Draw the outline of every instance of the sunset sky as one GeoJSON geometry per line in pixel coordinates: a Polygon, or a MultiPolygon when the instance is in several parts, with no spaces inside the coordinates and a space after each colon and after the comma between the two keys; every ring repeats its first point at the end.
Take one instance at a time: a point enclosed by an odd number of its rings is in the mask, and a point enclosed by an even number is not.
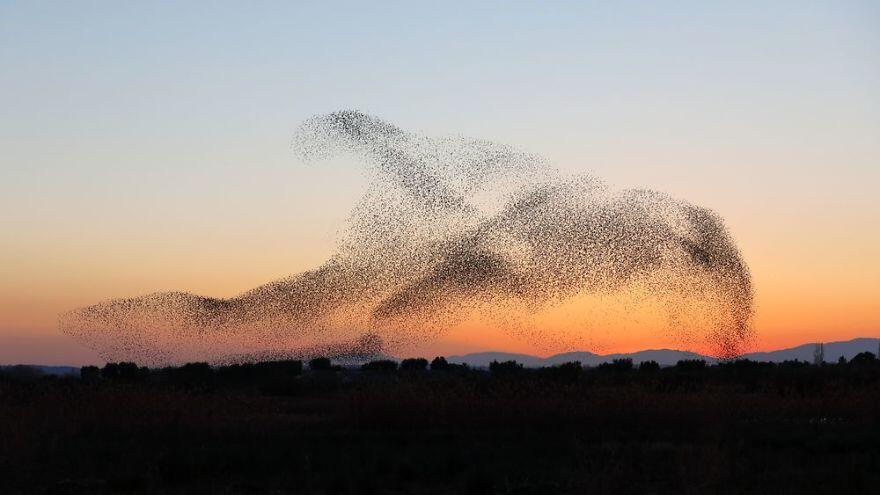
{"type": "MultiPolygon", "coordinates": [[[[303,164],[290,152],[290,136],[303,118],[353,107],[427,134],[458,134],[510,144],[544,156],[565,172],[594,174],[618,188],[652,188],[712,209],[724,218],[752,272],[756,297],[754,350],[765,350],[811,342],[880,337],[880,4],[865,1],[789,2],[607,2],[466,2],[412,3],[266,2],[4,2],[0,13],[0,363],[79,364],[100,361],[96,355],[57,331],[60,312],[104,300],[173,289],[226,298],[274,279],[319,266],[333,253],[338,231],[367,183],[358,163],[341,159],[318,165],[303,164]]],[[[567,350],[563,345],[540,346],[493,329],[464,324],[412,353],[426,355],[498,350],[545,354],[567,350]]],[[[628,351],[676,344],[633,320],[622,331],[594,330],[595,351],[628,351]]]]}

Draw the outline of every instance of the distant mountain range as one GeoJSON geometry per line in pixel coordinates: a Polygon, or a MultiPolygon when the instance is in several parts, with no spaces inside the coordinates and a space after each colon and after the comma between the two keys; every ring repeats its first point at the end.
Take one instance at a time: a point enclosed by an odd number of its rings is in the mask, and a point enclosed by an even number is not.
{"type": "Polygon", "coordinates": [[[46,375],[53,375],[60,376],[77,374],[78,375],[80,371],[80,367],[66,366],[27,365],[0,365],[0,370],[3,370],[19,368],[29,368],[36,371],[41,374],[46,375]]]}
{"type": "MultiPolygon", "coordinates": [[[[702,359],[712,363],[718,361],[714,358],[686,351],[666,349],[657,349],[634,352],[602,355],[584,351],[558,354],[545,358],[524,354],[497,352],[482,352],[446,357],[449,362],[459,364],[466,364],[472,367],[486,367],[493,361],[505,361],[514,360],[528,367],[552,366],[566,362],[579,362],[585,366],[594,366],[617,359],[631,359],[635,364],[652,360],[663,366],[675,365],[679,360],[692,359],[702,359]]],[[[842,356],[849,360],[857,354],[863,352],[878,354],[880,338],[857,338],[849,341],[824,343],[825,362],[835,362],[842,356]]],[[[812,362],[815,344],[811,343],[791,348],[768,352],[745,353],[741,358],[757,361],[778,362],[789,360],[798,360],[812,362]]]]}
{"type": "MultiPolygon", "coordinates": [[[[663,366],[675,365],[680,360],[701,359],[711,363],[717,362],[717,359],[692,352],[668,349],[654,349],[634,352],[602,355],[584,351],[562,353],[543,358],[533,355],[492,351],[448,356],[447,361],[479,368],[486,367],[493,361],[516,361],[527,367],[553,366],[567,362],[579,362],[584,366],[594,366],[617,359],[631,359],[636,364],[652,360],[663,366]]],[[[880,338],[858,338],[847,341],[824,343],[825,361],[831,363],[838,361],[841,356],[848,360],[862,352],[870,352],[877,355],[880,350],[880,338]]],[[[812,362],[815,344],[809,343],[790,348],[767,352],[746,353],[740,358],[768,362],[780,362],[790,360],[796,360],[812,362]]],[[[70,375],[79,373],[79,367],[59,366],[25,365],[46,375],[70,375]]],[[[333,361],[344,366],[356,366],[368,361],[380,359],[400,360],[394,357],[382,354],[377,354],[372,356],[344,357],[333,361]]],[[[0,369],[12,368],[15,366],[1,365],[0,369]]]]}

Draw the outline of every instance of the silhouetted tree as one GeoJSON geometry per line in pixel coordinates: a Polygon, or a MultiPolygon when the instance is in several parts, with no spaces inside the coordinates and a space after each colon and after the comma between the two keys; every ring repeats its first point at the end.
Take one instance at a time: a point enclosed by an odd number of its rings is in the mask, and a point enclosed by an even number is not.
{"type": "Polygon", "coordinates": [[[705,360],[697,359],[688,359],[684,360],[680,360],[676,363],[675,368],[682,371],[700,371],[705,369],[707,364],[705,360]]]}
{"type": "Polygon", "coordinates": [[[875,364],[877,360],[874,354],[870,352],[861,352],[855,356],[850,360],[850,364],[855,365],[860,365],[862,366],[875,364]]]}
{"type": "Polygon", "coordinates": [[[255,365],[251,363],[236,363],[234,364],[221,366],[217,368],[216,372],[221,382],[226,384],[231,383],[251,382],[255,379],[256,373],[255,365]]]}
{"type": "Polygon", "coordinates": [[[621,372],[625,372],[633,370],[633,364],[632,359],[626,358],[613,359],[609,364],[608,362],[600,364],[598,367],[599,370],[621,372]]]}
{"type": "Polygon", "coordinates": [[[726,369],[730,369],[738,371],[748,371],[755,370],[770,366],[772,367],[774,363],[764,362],[760,362],[747,359],[738,359],[734,361],[722,362],[718,364],[719,368],[726,369]]]}
{"type": "Polygon", "coordinates": [[[400,363],[400,369],[404,371],[423,371],[427,369],[428,363],[427,359],[421,358],[411,358],[405,359],[400,363]]]}
{"type": "Polygon", "coordinates": [[[130,362],[120,362],[117,366],[118,378],[122,380],[129,381],[136,381],[139,377],[139,370],[138,366],[134,363],[130,362]]]}
{"type": "Polygon", "coordinates": [[[333,369],[331,362],[329,358],[321,357],[317,357],[309,361],[309,366],[310,370],[317,371],[327,371],[333,369]]]}
{"type": "Polygon", "coordinates": [[[561,381],[571,383],[576,382],[581,377],[583,370],[582,366],[580,362],[575,361],[573,362],[567,362],[548,368],[543,368],[541,375],[550,377],[550,378],[561,381]]]}
{"type": "Polygon", "coordinates": [[[391,372],[396,371],[398,366],[397,362],[392,360],[377,360],[366,363],[361,366],[361,371],[391,372]]]}
{"type": "Polygon", "coordinates": [[[493,360],[489,366],[490,371],[493,375],[504,376],[516,373],[523,369],[523,365],[513,360],[499,362],[493,360]]]}
{"type": "Polygon", "coordinates": [[[433,359],[430,364],[431,371],[440,371],[449,369],[450,366],[445,357],[439,356],[433,359]]]}
{"type": "Polygon", "coordinates": [[[188,363],[178,368],[170,368],[169,373],[171,378],[174,383],[188,387],[202,387],[208,385],[213,381],[214,371],[208,363],[200,362],[195,363],[188,363]]]}
{"type": "Polygon", "coordinates": [[[824,364],[824,343],[816,343],[814,348],[813,363],[816,366],[820,366],[824,364]]]}
{"type": "Polygon", "coordinates": [[[94,383],[100,380],[101,376],[101,370],[96,366],[85,366],[81,368],[80,373],[80,377],[83,382],[90,383],[94,383]]]}
{"type": "Polygon", "coordinates": [[[810,365],[808,362],[795,359],[796,360],[785,360],[778,364],[780,368],[804,368],[810,365]]]}
{"type": "Polygon", "coordinates": [[[112,363],[108,362],[101,370],[101,376],[105,379],[115,379],[119,377],[119,365],[116,363],[112,363]]]}
{"type": "MultiPolygon", "coordinates": [[[[292,395],[300,392],[300,384],[295,378],[302,373],[303,364],[300,360],[278,360],[244,365],[241,369],[236,371],[240,374],[248,377],[238,383],[245,385],[253,386],[265,394],[272,395],[292,395]]],[[[221,373],[221,377],[225,374],[221,373]]]]}
{"type": "Polygon", "coordinates": [[[280,360],[278,361],[272,361],[255,363],[253,366],[256,373],[259,377],[270,377],[295,376],[301,374],[303,366],[302,365],[302,361],[296,360],[280,360]]]}
{"type": "Polygon", "coordinates": [[[638,371],[644,373],[649,373],[659,371],[660,365],[656,361],[650,360],[648,361],[642,361],[639,366],[638,371]]]}

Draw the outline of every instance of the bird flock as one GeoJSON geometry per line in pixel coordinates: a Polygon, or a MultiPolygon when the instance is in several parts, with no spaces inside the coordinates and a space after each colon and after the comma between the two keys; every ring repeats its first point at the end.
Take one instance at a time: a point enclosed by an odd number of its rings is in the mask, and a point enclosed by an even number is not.
{"type": "Polygon", "coordinates": [[[541,313],[587,296],[631,301],[634,294],[657,302],[682,346],[708,351],[719,357],[737,356],[752,337],[753,290],[748,268],[720,217],[712,211],[652,190],[615,190],[592,176],[564,176],[540,157],[492,142],[455,136],[434,137],[408,131],[360,111],[346,110],[315,116],[303,122],[293,137],[292,148],[304,160],[318,162],[342,154],[362,162],[370,180],[364,196],[357,202],[338,241],[336,252],[320,267],[262,285],[233,298],[220,299],[179,292],[157,293],[135,298],[111,300],[64,313],[59,328],[110,361],[131,361],[155,365],[197,360],[219,363],[322,356],[345,358],[399,352],[437,338],[453,326],[476,319],[540,347],[550,342],[584,342],[592,330],[579,315],[563,328],[542,321],[541,313]]]}

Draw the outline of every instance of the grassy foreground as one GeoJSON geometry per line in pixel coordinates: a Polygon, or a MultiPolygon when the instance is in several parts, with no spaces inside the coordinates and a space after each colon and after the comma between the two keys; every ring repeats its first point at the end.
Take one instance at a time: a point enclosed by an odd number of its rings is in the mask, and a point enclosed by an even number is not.
{"type": "Polygon", "coordinates": [[[359,370],[339,369],[318,361],[309,372],[296,362],[213,369],[205,365],[151,371],[131,365],[83,370],[82,377],[44,377],[18,369],[0,374],[0,493],[330,493],[873,493],[880,484],[880,362],[868,355],[851,362],[820,366],[792,363],[780,365],[740,362],[711,366],[689,361],[664,369],[621,362],[589,370],[573,365],[537,370],[525,370],[512,363],[498,363],[491,371],[411,362],[403,370],[390,363],[376,363],[359,370]]]}

